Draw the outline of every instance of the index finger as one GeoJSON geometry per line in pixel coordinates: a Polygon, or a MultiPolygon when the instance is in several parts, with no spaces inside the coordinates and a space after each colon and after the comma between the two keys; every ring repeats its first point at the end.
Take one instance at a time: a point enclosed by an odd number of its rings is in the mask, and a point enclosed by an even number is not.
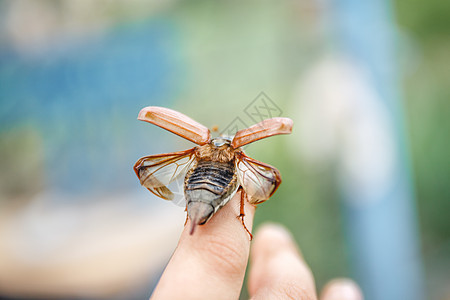
{"type": "MultiPolygon", "coordinates": [[[[154,291],[151,299],[238,299],[241,290],[249,255],[250,239],[248,234],[243,227],[238,217],[240,213],[240,193],[238,193],[204,225],[197,227],[193,235],[189,235],[190,221],[186,225],[178,245],[157,286],[154,291]]],[[[251,230],[255,208],[245,200],[245,223],[248,229],[251,230]]]]}

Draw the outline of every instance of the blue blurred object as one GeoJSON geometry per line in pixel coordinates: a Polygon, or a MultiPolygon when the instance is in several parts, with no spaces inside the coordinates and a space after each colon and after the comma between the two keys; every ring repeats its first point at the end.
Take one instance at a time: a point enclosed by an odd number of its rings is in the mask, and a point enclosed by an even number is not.
{"type": "MultiPolygon", "coordinates": [[[[414,197],[412,192],[409,156],[405,140],[405,131],[399,86],[395,45],[396,30],[392,20],[391,2],[375,0],[368,1],[348,0],[331,1],[330,15],[333,21],[338,52],[343,53],[370,72],[372,87],[378,95],[379,104],[386,109],[395,132],[386,132],[394,142],[393,149],[397,154],[391,175],[394,181],[387,185],[377,186],[374,182],[368,191],[364,186],[355,186],[354,182],[343,181],[341,185],[343,196],[343,208],[346,219],[346,231],[351,247],[352,259],[355,263],[356,275],[362,287],[367,300],[392,300],[405,299],[414,300],[424,299],[422,271],[414,197]]],[[[372,170],[360,170],[362,174],[372,170]]]]}
{"type": "Polygon", "coordinates": [[[151,142],[143,137],[149,133],[141,128],[135,118],[143,106],[167,104],[175,95],[179,87],[179,66],[176,62],[178,35],[171,19],[156,19],[150,21],[125,24],[110,28],[101,34],[75,39],[59,40],[54,46],[29,56],[6,45],[0,48],[0,131],[7,131],[19,126],[28,126],[39,132],[43,142],[46,169],[44,173],[49,187],[73,193],[82,193],[129,187],[136,183],[134,177],[130,175],[134,161],[142,155],[142,149],[150,150],[151,142]]]}

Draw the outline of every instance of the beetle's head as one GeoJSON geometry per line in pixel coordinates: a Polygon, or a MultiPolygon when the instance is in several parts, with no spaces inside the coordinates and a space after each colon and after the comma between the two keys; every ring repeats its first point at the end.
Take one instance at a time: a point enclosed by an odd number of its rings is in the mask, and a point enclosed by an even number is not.
{"type": "Polygon", "coordinates": [[[222,136],[221,137],[215,138],[211,140],[211,144],[215,146],[215,147],[219,147],[225,145],[230,145],[232,140],[232,137],[222,136]]]}

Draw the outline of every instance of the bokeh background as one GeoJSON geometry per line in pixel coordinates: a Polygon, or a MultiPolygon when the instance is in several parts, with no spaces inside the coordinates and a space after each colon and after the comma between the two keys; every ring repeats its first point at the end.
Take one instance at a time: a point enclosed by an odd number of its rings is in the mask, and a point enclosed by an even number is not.
{"type": "MultiPolygon", "coordinates": [[[[131,0],[104,1],[0,0],[0,298],[5,299],[144,299],[150,295],[175,246],[184,222],[183,209],[157,198],[141,187],[131,167],[140,156],[186,149],[193,145],[157,127],[135,120],[141,107],[153,105],[165,106],[182,112],[209,127],[219,125],[219,131],[249,126],[266,117],[283,116],[294,119],[294,134],[262,140],[246,147],[248,155],[279,168],[284,182],[271,200],[259,206],[255,225],[268,221],[280,222],[292,231],[312,269],[319,289],[330,279],[347,275],[360,283],[367,299],[450,299],[450,176],[449,155],[450,1],[373,0],[229,1],[155,1],[131,0]]],[[[249,297],[244,287],[241,299],[249,297]]]]}

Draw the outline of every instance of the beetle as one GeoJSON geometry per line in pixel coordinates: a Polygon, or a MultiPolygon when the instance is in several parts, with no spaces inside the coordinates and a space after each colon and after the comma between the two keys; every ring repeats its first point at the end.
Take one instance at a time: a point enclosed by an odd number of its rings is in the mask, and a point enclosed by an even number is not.
{"type": "Polygon", "coordinates": [[[138,119],[158,126],[199,145],[184,151],[146,156],[139,159],[134,166],[134,170],[142,185],[155,195],[166,200],[173,200],[174,195],[167,185],[184,175],[184,192],[187,215],[186,221],[191,220],[190,234],[194,233],[196,226],[204,224],[239,191],[241,192],[240,209],[240,218],[243,226],[252,239],[252,237],[244,222],[244,199],[255,206],[269,199],[281,183],[281,176],[279,171],[274,167],[247,156],[242,149],[243,146],[258,140],[275,135],[291,133],[293,124],[291,119],[278,117],[265,120],[245,129],[238,131],[233,137],[221,136],[213,139],[209,129],[181,113],[170,109],[161,107],[150,106],[142,109],[138,115],[138,119]]]}

